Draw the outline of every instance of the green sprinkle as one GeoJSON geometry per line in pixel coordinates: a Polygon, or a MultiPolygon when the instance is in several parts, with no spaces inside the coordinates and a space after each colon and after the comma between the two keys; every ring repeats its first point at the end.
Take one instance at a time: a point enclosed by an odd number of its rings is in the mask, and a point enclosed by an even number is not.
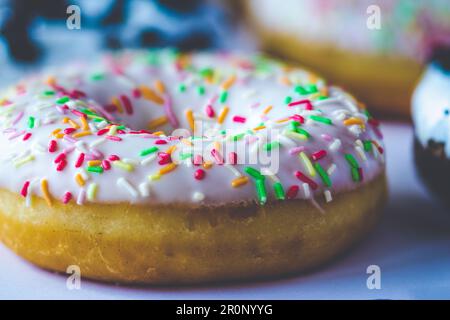
{"type": "Polygon", "coordinates": [[[317,86],[314,84],[307,84],[309,85],[305,85],[304,88],[307,92],[308,93],[310,94],[318,92],[317,86]]]}
{"type": "Polygon", "coordinates": [[[285,193],[282,184],[279,182],[275,182],[273,186],[275,194],[275,197],[279,200],[285,200],[285,193]]]}
{"type": "Polygon", "coordinates": [[[203,96],[205,93],[205,87],[201,86],[200,85],[197,89],[198,94],[201,96],[203,96]]]}
{"type": "Polygon", "coordinates": [[[88,166],[87,169],[87,171],[92,172],[99,173],[103,173],[104,170],[103,167],[99,166],[88,166]]]}
{"type": "Polygon", "coordinates": [[[265,181],[260,179],[259,179],[255,181],[256,185],[256,190],[259,201],[260,204],[263,205],[266,203],[267,199],[267,194],[265,186],[265,181]]]}
{"type": "Polygon", "coordinates": [[[316,100],[324,100],[329,98],[330,97],[323,95],[321,95],[317,97],[316,100]]]}
{"type": "Polygon", "coordinates": [[[369,140],[365,140],[363,143],[364,149],[366,152],[370,152],[372,149],[372,142],[369,140]]]}
{"type": "Polygon", "coordinates": [[[65,96],[63,97],[62,97],[55,102],[58,104],[63,104],[71,100],[70,99],[70,98],[66,96],[65,96]]]}
{"type": "Polygon", "coordinates": [[[353,181],[358,182],[360,181],[360,175],[358,169],[359,168],[356,168],[352,167],[351,170],[352,177],[353,181]]]}
{"type": "Polygon", "coordinates": [[[140,156],[146,156],[155,152],[159,150],[159,148],[155,146],[153,146],[147,149],[145,149],[140,152],[140,156]]]}
{"type": "Polygon", "coordinates": [[[295,131],[296,132],[300,134],[306,136],[304,137],[310,138],[311,136],[308,131],[305,130],[299,127],[297,127],[295,131]]]}
{"type": "Polygon", "coordinates": [[[48,91],[44,91],[43,94],[43,95],[48,96],[52,96],[56,93],[55,92],[51,90],[46,90],[48,91]]]}
{"type": "Polygon", "coordinates": [[[287,104],[291,103],[292,101],[292,97],[290,96],[286,96],[284,100],[284,103],[287,104]]]}
{"type": "Polygon", "coordinates": [[[184,84],[180,84],[178,88],[178,91],[181,92],[185,92],[186,90],[186,85],[184,84]]]}
{"type": "Polygon", "coordinates": [[[122,130],[126,129],[126,126],[122,125],[118,125],[120,126],[117,126],[117,130],[122,130]]]}
{"type": "Polygon", "coordinates": [[[309,115],[309,118],[315,121],[330,125],[332,125],[332,121],[331,119],[320,116],[315,115],[311,115],[310,117],[309,115]]]}
{"type": "Polygon", "coordinates": [[[30,116],[28,120],[28,127],[31,129],[33,129],[35,124],[35,118],[30,116]]]}
{"type": "Polygon", "coordinates": [[[200,71],[200,75],[203,77],[208,77],[206,78],[212,77],[214,73],[213,69],[209,68],[205,68],[201,70],[200,71]]]}
{"type": "Polygon", "coordinates": [[[244,171],[252,177],[257,180],[265,180],[265,177],[257,170],[251,167],[246,167],[245,166],[244,171]]]}
{"type": "Polygon", "coordinates": [[[222,135],[226,135],[226,130],[221,130],[220,133],[222,135]]]}
{"type": "Polygon", "coordinates": [[[232,136],[231,140],[232,138],[232,141],[237,141],[242,139],[245,135],[245,133],[240,133],[242,134],[237,134],[233,136],[232,136]]]}
{"type": "Polygon", "coordinates": [[[96,81],[98,81],[104,79],[104,74],[102,73],[96,73],[91,75],[91,80],[96,81]]]}
{"type": "Polygon", "coordinates": [[[263,147],[264,150],[267,151],[271,151],[271,150],[279,147],[280,145],[281,144],[277,141],[273,141],[273,142],[265,144],[263,147]]]}
{"type": "Polygon", "coordinates": [[[225,103],[228,97],[228,93],[227,91],[223,91],[220,95],[219,101],[222,103],[225,103]]]}
{"type": "Polygon", "coordinates": [[[301,124],[297,121],[291,121],[290,123],[290,127],[291,131],[293,131],[297,132],[297,129],[300,125],[301,124]]]}
{"type": "Polygon", "coordinates": [[[359,167],[359,165],[357,161],[353,156],[354,155],[349,154],[345,154],[345,158],[351,167],[354,168],[358,169],[359,167]]]}
{"type": "Polygon", "coordinates": [[[296,87],[295,85],[294,91],[300,94],[300,95],[304,95],[308,94],[308,92],[303,86],[299,85],[297,85],[296,87]]]}
{"type": "Polygon", "coordinates": [[[192,153],[181,153],[180,155],[180,159],[183,160],[185,160],[192,157],[192,153]]]}
{"type": "Polygon", "coordinates": [[[331,187],[332,184],[328,174],[327,173],[323,168],[317,161],[315,164],[314,162],[314,166],[316,170],[320,176],[323,182],[327,187],[331,187]]]}
{"type": "Polygon", "coordinates": [[[367,109],[364,109],[363,112],[368,118],[369,119],[373,118],[372,117],[372,116],[367,109]]]}

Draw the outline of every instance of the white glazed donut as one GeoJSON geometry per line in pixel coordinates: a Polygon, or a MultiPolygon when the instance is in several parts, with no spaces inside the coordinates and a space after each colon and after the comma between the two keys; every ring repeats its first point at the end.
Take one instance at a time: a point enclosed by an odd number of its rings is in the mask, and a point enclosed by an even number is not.
{"type": "MultiPolygon", "coordinates": [[[[53,222],[52,214],[63,216],[71,210],[80,219],[101,215],[116,205],[124,210],[123,215],[111,214],[111,219],[123,219],[134,210],[147,210],[150,218],[152,211],[167,207],[217,209],[217,216],[226,215],[220,208],[252,208],[257,214],[263,208],[288,206],[295,209],[315,203],[309,210],[320,216],[315,207],[328,212],[336,195],[356,194],[384,179],[384,162],[383,147],[377,121],[348,94],[310,73],[260,56],[217,53],[180,54],[169,50],[146,52],[129,51],[107,56],[101,63],[69,65],[31,77],[6,90],[0,97],[1,154],[0,171],[0,187],[6,199],[15,199],[14,192],[25,198],[23,202],[9,201],[0,210],[4,216],[3,225],[14,225],[22,231],[16,234],[27,234],[27,230],[39,237],[38,222],[15,221],[18,216],[47,211],[45,219],[46,227],[53,222]],[[271,155],[269,163],[263,163],[263,155],[271,155]],[[195,129],[195,135],[185,134],[195,129]]],[[[135,275],[149,266],[126,257],[130,269],[112,272],[124,258],[122,250],[105,269],[93,270],[101,265],[96,255],[88,261],[76,261],[84,266],[89,277],[118,281],[163,282],[183,281],[190,282],[237,277],[225,272],[226,264],[220,270],[208,271],[208,264],[199,267],[200,272],[185,279],[177,272],[163,272],[155,266],[156,275],[135,275]],[[126,273],[135,267],[134,274],[126,273]]],[[[39,252],[46,248],[46,254],[32,253],[28,243],[3,228],[2,240],[31,261],[48,268],[60,270],[72,259],[82,259],[71,251],[74,240],[63,240],[59,229],[67,239],[67,231],[55,226],[51,235],[41,230],[47,239],[55,237],[54,242],[41,244],[39,252]],[[67,248],[59,252],[55,248],[56,244],[67,248]]],[[[357,219],[362,220],[365,212],[371,212],[381,204],[385,185],[373,195],[374,203],[356,210],[357,219]]],[[[322,259],[311,260],[310,266],[333,255],[352,241],[346,239],[322,259]]],[[[271,272],[265,269],[255,275],[275,274],[295,270],[270,266],[271,272]]],[[[349,216],[354,209],[351,204],[346,203],[349,216]]],[[[174,212],[173,216],[186,214],[187,210],[174,212]]],[[[171,229],[159,220],[162,230],[171,229]]],[[[163,259],[156,254],[148,259],[163,259]]]]}

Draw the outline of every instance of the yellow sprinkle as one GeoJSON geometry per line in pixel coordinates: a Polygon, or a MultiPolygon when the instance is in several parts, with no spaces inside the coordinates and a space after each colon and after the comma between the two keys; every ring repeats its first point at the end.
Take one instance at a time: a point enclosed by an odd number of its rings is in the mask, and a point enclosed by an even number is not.
{"type": "Polygon", "coordinates": [[[15,161],[14,164],[16,168],[18,168],[29,162],[33,161],[36,158],[32,155],[28,155],[28,156],[21,159],[15,161]]]}
{"type": "Polygon", "coordinates": [[[61,139],[63,138],[65,134],[63,133],[56,133],[54,136],[56,137],[54,138],[61,139]]]}
{"type": "Polygon", "coordinates": [[[350,118],[343,121],[345,122],[343,122],[345,126],[355,125],[355,124],[357,125],[364,126],[364,124],[363,120],[362,120],[358,118],[352,117],[350,118]]]}
{"type": "Polygon", "coordinates": [[[144,98],[157,104],[163,105],[162,104],[164,103],[164,99],[161,97],[154,91],[150,88],[144,85],[141,85],[139,88],[144,98]]]}
{"type": "Polygon", "coordinates": [[[149,129],[153,129],[160,126],[164,125],[168,122],[168,118],[166,116],[163,116],[156,118],[152,120],[148,123],[148,127],[149,129]]]}
{"type": "Polygon", "coordinates": [[[192,132],[194,132],[195,121],[194,118],[192,109],[188,108],[185,113],[186,117],[187,120],[189,125],[192,132]]]}
{"type": "Polygon", "coordinates": [[[117,125],[113,125],[109,128],[108,135],[112,135],[112,136],[116,135],[117,131],[117,125]]]}
{"type": "Polygon", "coordinates": [[[176,148],[176,147],[177,146],[173,145],[167,149],[166,152],[168,154],[172,154],[173,152],[176,148]]]}
{"type": "Polygon", "coordinates": [[[309,158],[304,152],[300,152],[299,156],[308,172],[311,177],[314,177],[316,173],[316,172],[309,158]]]}
{"type": "Polygon", "coordinates": [[[260,126],[253,128],[254,131],[258,131],[266,128],[266,126],[260,126]]]}
{"type": "Polygon", "coordinates": [[[62,130],[59,128],[57,129],[56,129],[52,131],[52,135],[54,136],[60,132],[62,130]]]}
{"type": "Polygon", "coordinates": [[[167,174],[168,173],[174,170],[177,166],[175,163],[171,163],[167,165],[159,170],[158,174],[161,175],[167,174]]]}
{"type": "Polygon", "coordinates": [[[213,163],[209,161],[205,161],[203,164],[203,168],[206,169],[210,169],[212,167],[213,163]]]}
{"type": "Polygon", "coordinates": [[[148,176],[148,179],[152,181],[155,181],[160,179],[161,178],[160,174],[156,173],[158,174],[155,174],[148,176]]]}
{"type": "Polygon", "coordinates": [[[164,131],[157,131],[155,132],[151,133],[158,136],[165,135],[164,131]]]}
{"type": "Polygon", "coordinates": [[[224,106],[221,110],[217,120],[218,123],[221,124],[223,123],[228,113],[229,109],[229,107],[228,106],[224,106]]]}
{"type": "Polygon", "coordinates": [[[226,80],[222,83],[222,89],[224,90],[228,90],[234,83],[236,79],[236,75],[233,75],[231,76],[226,80]]]}
{"type": "Polygon", "coordinates": [[[101,160],[92,160],[87,162],[88,164],[88,166],[99,166],[103,163],[102,162],[101,160]]]}
{"type": "Polygon", "coordinates": [[[68,122],[72,127],[76,129],[80,128],[79,124],[74,121],[75,120],[69,119],[68,122]]]}
{"type": "Polygon", "coordinates": [[[295,132],[291,131],[287,131],[283,133],[285,136],[293,139],[303,141],[308,140],[308,137],[302,134],[295,132]]]}
{"type": "Polygon", "coordinates": [[[91,132],[89,131],[83,131],[79,132],[72,134],[73,139],[74,138],[78,138],[86,136],[91,135],[91,132]]]}
{"type": "Polygon", "coordinates": [[[122,161],[119,160],[117,161],[112,162],[112,165],[123,170],[130,172],[134,170],[134,166],[132,164],[126,163],[122,161]]]}
{"type": "Polygon", "coordinates": [[[286,122],[290,120],[289,118],[285,118],[277,120],[274,122],[278,123],[282,123],[286,122]]]}
{"type": "Polygon", "coordinates": [[[234,188],[236,188],[246,184],[248,181],[248,177],[246,176],[242,176],[232,180],[231,185],[234,188]]]}
{"type": "Polygon", "coordinates": [[[189,146],[193,146],[193,143],[187,139],[182,139],[181,142],[186,145],[189,146]]]}
{"type": "Polygon", "coordinates": [[[89,201],[94,201],[97,195],[98,189],[98,185],[95,183],[91,183],[88,188],[87,193],[87,197],[89,201]]]}
{"type": "Polygon", "coordinates": [[[154,84],[154,85],[156,89],[159,93],[164,94],[166,91],[165,86],[161,80],[156,80],[154,84]]]}
{"type": "Polygon", "coordinates": [[[82,129],[86,131],[89,130],[89,126],[87,121],[85,117],[80,117],[80,120],[82,125],[82,129]]]}
{"type": "Polygon", "coordinates": [[[214,147],[217,151],[221,151],[221,144],[217,141],[214,142],[214,147]]]}
{"type": "Polygon", "coordinates": [[[111,101],[113,105],[118,109],[116,110],[120,113],[124,113],[122,112],[124,111],[120,101],[117,97],[113,97],[111,101]]]}
{"type": "Polygon", "coordinates": [[[273,106],[269,105],[271,106],[266,107],[263,111],[263,114],[266,115],[267,114],[272,110],[273,106]]]}
{"type": "Polygon", "coordinates": [[[50,208],[52,205],[52,199],[50,193],[48,189],[48,182],[46,179],[42,179],[41,182],[41,190],[44,198],[47,203],[47,204],[50,208]]]}
{"type": "Polygon", "coordinates": [[[85,181],[80,173],[77,173],[75,176],[75,180],[77,184],[81,187],[83,187],[85,185],[85,181]]]}

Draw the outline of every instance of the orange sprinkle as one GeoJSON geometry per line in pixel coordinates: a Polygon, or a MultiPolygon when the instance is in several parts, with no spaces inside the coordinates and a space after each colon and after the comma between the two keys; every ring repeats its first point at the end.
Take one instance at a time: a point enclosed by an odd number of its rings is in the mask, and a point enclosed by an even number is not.
{"type": "Polygon", "coordinates": [[[209,161],[205,161],[203,164],[203,168],[206,169],[210,169],[212,167],[213,163],[209,161]]]}
{"type": "Polygon", "coordinates": [[[88,166],[99,166],[103,163],[102,162],[101,160],[92,160],[87,162],[88,164],[88,166]]]}
{"type": "Polygon", "coordinates": [[[248,177],[246,176],[243,176],[236,178],[232,180],[231,185],[232,187],[236,188],[246,184],[248,181],[248,177]]]}
{"type": "Polygon", "coordinates": [[[165,135],[164,131],[157,131],[152,133],[152,134],[159,136],[161,135],[165,135]]]}
{"type": "Polygon", "coordinates": [[[144,98],[153,102],[161,105],[164,103],[164,99],[161,97],[153,90],[147,86],[143,85],[142,84],[139,88],[144,98]]]}
{"type": "Polygon", "coordinates": [[[273,106],[269,105],[271,106],[266,107],[263,111],[263,114],[266,115],[267,114],[272,110],[273,106]]]}
{"type": "Polygon", "coordinates": [[[253,128],[254,131],[258,131],[266,128],[266,126],[260,126],[253,128]]]}
{"type": "Polygon", "coordinates": [[[348,126],[358,124],[356,125],[364,126],[364,124],[363,120],[362,120],[358,118],[352,117],[343,121],[344,125],[348,126]]]}
{"type": "Polygon", "coordinates": [[[87,130],[89,130],[89,126],[87,121],[85,117],[80,117],[80,120],[82,125],[82,129],[86,131],[87,130]]]}
{"type": "Polygon", "coordinates": [[[64,135],[66,134],[62,133],[56,133],[54,134],[55,138],[60,139],[64,138],[64,135]]]}
{"type": "Polygon", "coordinates": [[[42,179],[41,182],[41,190],[44,198],[47,203],[47,204],[50,208],[52,205],[52,199],[50,193],[48,189],[48,182],[46,179],[42,179]]]}
{"type": "Polygon", "coordinates": [[[173,145],[167,149],[166,152],[168,154],[172,154],[173,152],[176,148],[176,147],[177,146],[173,145]]]}
{"type": "Polygon", "coordinates": [[[117,97],[113,97],[112,100],[112,104],[116,107],[118,112],[120,113],[124,113],[122,112],[124,111],[120,101],[117,97]]]}
{"type": "Polygon", "coordinates": [[[55,77],[51,76],[49,76],[46,81],[47,84],[51,86],[56,84],[56,80],[55,77]]]}
{"type": "Polygon", "coordinates": [[[192,109],[188,108],[185,113],[188,123],[192,131],[193,132],[194,132],[195,124],[193,113],[192,109]]]}
{"type": "Polygon", "coordinates": [[[166,116],[162,116],[157,118],[156,118],[150,121],[148,124],[149,129],[153,129],[160,126],[164,125],[168,122],[168,118],[166,116]]]}
{"type": "Polygon", "coordinates": [[[75,120],[69,119],[68,121],[71,126],[76,129],[80,128],[79,124],[74,121],[75,120]]]}
{"type": "Polygon", "coordinates": [[[165,86],[163,82],[160,80],[156,80],[154,84],[155,87],[158,92],[162,94],[166,92],[165,86]]]}
{"type": "Polygon", "coordinates": [[[289,86],[293,85],[292,84],[292,83],[289,79],[288,77],[284,76],[282,77],[280,77],[279,82],[284,85],[289,86]]]}
{"type": "Polygon", "coordinates": [[[221,144],[217,141],[215,141],[214,144],[214,148],[218,151],[222,150],[221,149],[221,144]]]}
{"type": "Polygon", "coordinates": [[[59,128],[54,130],[53,129],[52,134],[54,136],[55,136],[62,130],[59,128]]]}
{"type": "Polygon", "coordinates": [[[274,122],[278,123],[282,123],[286,122],[290,120],[289,118],[285,118],[277,120],[274,122]]]}
{"type": "Polygon", "coordinates": [[[89,131],[82,131],[80,132],[75,133],[71,136],[74,138],[78,138],[86,136],[91,135],[91,132],[89,131]]]}
{"type": "Polygon", "coordinates": [[[83,187],[85,185],[85,181],[80,173],[77,173],[75,176],[75,180],[80,187],[83,187]]]}
{"type": "Polygon", "coordinates": [[[218,123],[221,124],[223,123],[229,111],[229,107],[228,106],[224,106],[221,110],[217,120],[218,123]]]}
{"type": "Polygon", "coordinates": [[[222,83],[222,88],[223,90],[227,90],[233,85],[236,80],[236,75],[233,75],[231,76],[226,80],[222,83]]]}
{"type": "Polygon", "coordinates": [[[159,170],[159,174],[162,175],[166,174],[174,170],[177,166],[175,163],[171,163],[167,165],[159,170]]]}
{"type": "Polygon", "coordinates": [[[182,139],[181,142],[186,145],[189,146],[193,146],[193,143],[190,141],[186,139],[182,139]]]}

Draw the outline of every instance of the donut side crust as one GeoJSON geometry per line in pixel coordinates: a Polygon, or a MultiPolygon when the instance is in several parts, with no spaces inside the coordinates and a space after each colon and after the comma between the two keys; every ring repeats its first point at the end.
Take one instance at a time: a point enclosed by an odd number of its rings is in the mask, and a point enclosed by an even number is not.
{"type": "Polygon", "coordinates": [[[80,266],[81,277],[110,282],[167,285],[179,285],[277,276],[307,271],[329,260],[347,249],[370,230],[379,218],[387,195],[386,179],[383,172],[375,179],[352,191],[336,194],[332,202],[317,201],[326,212],[322,213],[310,202],[302,200],[281,201],[263,206],[249,204],[238,207],[199,208],[185,207],[142,206],[127,204],[89,204],[82,206],[71,204],[64,205],[56,201],[50,208],[42,198],[33,198],[32,206],[27,208],[23,199],[17,194],[4,189],[0,189],[0,238],[3,243],[25,259],[43,268],[64,273],[70,264],[80,266]]]}

